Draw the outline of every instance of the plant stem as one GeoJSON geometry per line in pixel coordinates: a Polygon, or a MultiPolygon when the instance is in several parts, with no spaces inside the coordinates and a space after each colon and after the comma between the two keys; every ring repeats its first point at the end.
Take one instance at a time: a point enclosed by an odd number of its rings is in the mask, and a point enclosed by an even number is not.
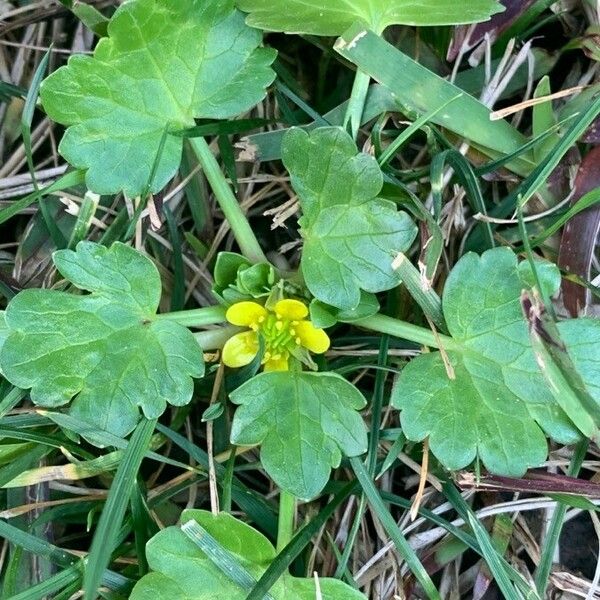
{"type": "Polygon", "coordinates": [[[423,345],[436,348],[442,347],[446,350],[456,349],[458,345],[451,337],[440,334],[435,335],[433,331],[387,316],[379,314],[356,321],[355,325],[374,331],[387,334],[423,345]]]}
{"type": "Polygon", "coordinates": [[[344,128],[347,128],[349,123],[352,137],[356,140],[361,123],[370,83],[370,76],[357,69],[344,121],[344,128]]]}
{"type": "Polygon", "coordinates": [[[256,237],[230,186],[221,170],[217,161],[203,137],[189,139],[191,146],[199,162],[232,231],[243,255],[254,263],[263,263],[268,261],[260,246],[256,237]]]}
{"type": "Polygon", "coordinates": [[[296,508],[296,500],[295,496],[284,490],[280,490],[278,526],[277,541],[276,548],[278,553],[285,548],[292,538],[294,533],[294,527],[296,508]]]}
{"type": "MultiPolygon", "coordinates": [[[[558,544],[568,506],[565,502],[559,502],[555,510],[551,520],[546,541],[543,547],[539,564],[535,576],[535,584],[540,598],[546,597],[546,590],[554,558],[555,551],[558,544]]],[[[573,454],[568,472],[569,476],[576,477],[578,474],[589,447],[589,440],[584,439],[576,446],[573,454]]]]}
{"type": "Polygon", "coordinates": [[[207,307],[196,309],[164,313],[156,316],[159,319],[167,319],[178,323],[186,327],[200,327],[209,325],[222,323],[226,321],[225,315],[226,309],[222,306],[216,305],[207,307]]]}
{"type": "Polygon", "coordinates": [[[234,326],[227,326],[223,327],[194,333],[194,337],[200,346],[204,351],[211,350],[221,349],[229,338],[242,330],[238,327],[234,326]]]}

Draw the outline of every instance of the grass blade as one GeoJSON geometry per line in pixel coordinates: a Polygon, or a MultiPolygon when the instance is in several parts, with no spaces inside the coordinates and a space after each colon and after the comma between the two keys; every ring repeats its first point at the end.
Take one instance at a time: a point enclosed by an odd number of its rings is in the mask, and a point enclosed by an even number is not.
{"type": "Polygon", "coordinates": [[[140,465],[149,445],[157,420],[149,420],[144,418],[137,427],[132,436],[118,468],[95,532],[84,574],[84,600],[94,600],[104,572],[108,565],[135,482],[140,465]]]}
{"type": "MultiPolygon", "coordinates": [[[[538,592],[541,597],[545,597],[545,594],[554,558],[555,553],[559,540],[567,510],[568,504],[564,503],[560,503],[554,511],[543,547],[539,565],[535,573],[535,584],[538,592]]],[[[589,446],[589,440],[582,440],[575,448],[568,471],[568,475],[575,477],[578,475],[589,446]]]]}
{"type": "Polygon", "coordinates": [[[11,596],[10,600],[38,600],[41,598],[53,598],[62,590],[80,580],[82,575],[81,565],[77,564],[63,570],[44,581],[18,594],[11,596]]]}
{"type": "Polygon", "coordinates": [[[503,556],[498,555],[487,531],[479,521],[476,515],[457,490],[453,483],[446,481],[443,485],[443,491],[445,496],[465,522],[470,524],[479,546],[481,556],[485,559],[505,598],[517,599],[523,596],[529,599],[541,600],[539,598],[520,574],[506,562],[503,556]],[[511,581],[515,583],[520,591],[516,591],[511,581]]]}
{"type": "Polygon", "coordinates": [[[429,575],[397,525],[394,519],[386,507],[366,468],[359,457],[350,458],[350,462],[371,507],[373,511],[392,540],[398,551],[423,588],[428,597],[432,600],[441,600],[441,596],[432,581],[429,575]]]}
{"type": "MultiPolygon", "coordinates": [[[[231,495],[234,502],[265,532],[274,539],[277,532],[277,520],[269,504],[259,495],[252,491],[234,477],[231,486],[231,495]]],[[[178,446],[188,453],[199,465],[208,470],[209,466],[208,455],[197,446],[178,433],[158,423],[157,430],[173,441],[178,446]]],[[[216,462],[214,466],[217,479],[220,483],[226,475],[226,468],[216,462]]]]}
{"type": "MultiPolygon", "coordinates": [[[[238,562],[232,554],[228,551],[200,525],[196,521],[190,520],[182,525],[181,528],[185,535],[200,548],[213,563],[220,570],[232,581],[246,591],[248,591],[257,583],[255,578],[238,562]]],[[[264,596],[268,600],[274,600],[272,595],[268,593],[264,596]]]]}
{"type": "Polygon", "coordinates": [[[12,544],[21,548],[25,551],[47,559],[59,566],[64,567],[69,567],[78,561],[77,557],[53,545],[14,526],[9,524],[5,520],[0,520],[0,537],[6,539],[12,544]]]}
{"type": "Polygon", "coordinates": [[[287,546],[281,551],[263,574],[245,600],[262,600],[279,578],[306,546],[314,536],[327,521],[343,501],[357,489],[357,482],[351,482],[337,492],[332,500],[320,511],[316,517],[298,531],[287,546]]]}
{"type": "Polygon", "coordinates": [[[48,186],[35,191],[23,198],[14,202],[9,206],[0,211],[0,225],[4,223],[25,209],[38,200],[40,200],[45,196],[53,194],[57,192],[83,184],[85,181],[85,171],[72,171],[64,175],[56,181],[48,186]]]}
{"type": "MultiPolygon", "coordinates": [[[[444,103],[448,103],[444,109],[431,117],[431,121],[491,151],[494,156],[498,153],[508,154],[520,148],[526,141],[523,135],[505,121],[490,121],[490,110],[480,102],[402,53],[382,38],[359,24],[355,24],[337,40],[335,47],[338,53],[355,64],[358,68],[389,89],[395,96],[399,104],[406,110],[421,114],[431,113],[444,103]],[[456,96],[461,96],[451,103],[456,96]]],[[[527,174],[535,165],[528,159],[521,158],[511,164],[511,168],[521,174],[527,174]]]]}
{"type": "MultiPolygon", "coordinates": [[[[45,54],[35,72],[30,86],[27,95],[21,119],[21,130],[27,163],[32,179],[35,191],[40,191],[35,174],[35,168],[33,160],[31,136],[31,128],[35,111],[41,83],[45,75],[48,65],[51,49],[49,49],[45,54]]],[[[40,210],[44,221],[50,235],[57,249],[66,247],[66,239],[49,213],[45,204],[40,204],[40,210]]]]}

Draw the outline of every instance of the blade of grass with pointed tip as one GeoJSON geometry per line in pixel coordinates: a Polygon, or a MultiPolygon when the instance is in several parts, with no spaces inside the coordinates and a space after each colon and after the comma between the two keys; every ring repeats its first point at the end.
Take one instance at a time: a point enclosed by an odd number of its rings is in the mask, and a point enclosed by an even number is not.
{"type": "Polygon", "coordinates": [[[30,534],[10,524],[3,520],[0,520],[0,537],[21,548],[27,552],[40,556],[49,560],[55,564],[62,567],[69,567],[78,561],[77,557],[46,541],[30,534]]]}
{"type": "Polygon", "coordinates": [[[10,600],[38,600],[41,598],[55,598],[60,591],[80,580],[82,576],[82,570],[80,564],[76,564],[61,571],[44,581],[18,594],[11,596],[10,600]]]}
{"type": "MultiPolygon", "coordinates": [[[[389,88],[399,103],[406,110],[421,114],[432,112],[441,105],[460,95],[460,97],[432,117],[431,121],[481,146],[483,150],[488,149],[496,153],[508,154],[517,150],[526,142],[526,138],[506,121],[490,121],[490,110],[480,102],[402,53],[382,38],[359,24],[355,24],[338,39],[335,46],[336,51],[374,79],[389,88]]],[[[534,166],[530,158],[521,157],[509,166],[520,174],[527,174],[534,166]]]]}
{"type": "Polygon", "coordinates": [[[505,598],[515,599],[523,597],[533,600],[540,600],[524,578],[501,556],[496,552],[488,532],[479,521],[472,509],[465,501],[452,482],[446,481],[442,485],[444,494],[463,520],[470,525],[479,546],[480,554],[486,561],[499,586],[503,592],[505,598]],[[517,586],[519,593],[515,590],[512,581],[517,586]]]}
{"type": "Polygon", "coordinates": [[[67,247],[74,250],[78,242],[85,239],[89,231],[91,224],[99,203],[100,197],[92,192],[88,191],[84,196],[83,201],[80,205],[76,223],[73,228],[67,247]]]}
{"type": "Polygon", "coordinates": [[[100,37],[106,36],[109,19],[102,14],[94,7],[80,0],[59,0],[62,4],[72,11],[75,16],[87,27],[100,37]]]}
{"type": "Polygon", "coordinates": [[[406,141],[434,117],[448,106],[448,105],[461,97],[464,93],[460,93],[455,96],[428,113],[422,115],[413,122],[394,139],[378,159],[379,164],[382,167],[388,163],[396,152],[399,150],[406,141]]]}
{"type": "MultiPolygon", "coordinates": [[[[554,512],[545,538],[539,563],[536,571],[534,575],[535,583],[538,592],[541,597],[545,597],[546,590],[548,583],[550,574],[554,560],[555,553],[559,540],[567,510],[568,505],[564,503],[559,503],[554,512]]],[[[574,477],[578,475],[586,455],[589,445],[589,440],[582,440],[575,448],[567,474],[574,477]]]]}
{"type": "Polygon", "coordinates": [[[0,401],[0,420],[17,405],[25,396],[27,392],[19,388],[13,387],[11,391],[0,401]]]}
{"type": "Polygon", "coordinates": [[[83,585],[84,595],[84,600],[94,600],[104,572],[109,565],[121,525],[133,488],[139,468],[150,443],[156,424],[156,419],[150,420],[144,418],[137,426],[124,453],[108,495],[106,502],[95,531],[85,569],[83,585]]]}
{"type": "Polygon", "coordinates": [[[359,457],[349,458],[352,467],[363,489],[371,508],[394,543],[399,553],[421,585],[430,600],[441,600],[441,596],[432,581],[429,575],[386,507],[365,466],[359,457]]]}
{"type": "Polygon", "coordinates": [[[35,191],[22,199],[15,201],[9,206],[0,211],[0,225],[27,208],[36,201],[41,199],[45,196],[83,184],[85,181],[85,173],[82,171],[72,171],[64,175],[58,180],[46,187],[35,191]]]}
{"type": "MultiPolygon", "coordinates": [[[[464,188],[468,199],[474,212],[487,215],[487,211],[479,183],[470,164],[458,150],[446,150],[433,157],[431,164],[431,182],[432,192],[436,214],[437,216],[441,215],[442,198],[444,175],[447,164],[453,168],[458,179],[464,188]]],[[[485,222],[484,227],[488,247],[493,248],[495,244],[490,222],[485,222]]]]}
{"type": "MultiPolygon", "coordinates": [[[[21,119],[21,130],[28,168],[30,172],[35,192],[39,191],[39,187],[36,178],[31,139],[31,128],[39,94],[40,86],[47,70],[51,49],[49,49],[43,57],[34,74],[26,99],[21,119]]],[[[45,204],[40,203],[40,209],[44,222],[53,241],[56,247],[60,249],[66,246],[66,239],[49,213],[45,204]]]]}

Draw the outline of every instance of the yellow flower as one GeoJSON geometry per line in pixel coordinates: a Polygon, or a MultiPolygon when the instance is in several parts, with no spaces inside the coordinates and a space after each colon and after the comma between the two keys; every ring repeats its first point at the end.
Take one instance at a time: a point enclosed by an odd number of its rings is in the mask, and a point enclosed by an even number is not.
{"type": "Polygon", "coordinates": [[[307,317],[309,313],[307,306],[298,300],[286,299],[277,302],[272,311],[255,302],[244,301],[233,304],[227,311],[226,317],[229,322],[235,325],[249,328],[249,330],[236,334],[227,341],[223,349],[222,357],[224,364],[230,367],[241,367],[250,363],[256,356],[259,350],[259,335],[264,339],[265,350],[262,362],[265,371],[288,370],[290,357],[295,357],[302,361],[303,354],[307,355],[306,350],[319,354],[324,353],[329,348],[330,340],[324,330],[316,328],[307,317]]]}

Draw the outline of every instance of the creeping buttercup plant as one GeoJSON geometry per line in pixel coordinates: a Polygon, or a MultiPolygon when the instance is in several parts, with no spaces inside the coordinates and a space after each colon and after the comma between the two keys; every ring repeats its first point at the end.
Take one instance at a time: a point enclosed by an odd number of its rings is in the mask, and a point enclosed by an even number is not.
{"type": "MultiPolygon", "coordinates": [[[[388,168],[391,146],[398,152],[406,140],[397,139],[382,153],[383,120],[374,129],[373,146],[357,146],[358,129],[368,111],[369,74],[359,70],[340,125],[324,122],[272,132],[291,193],[298,204],[298,261],[286,261],[255,232],[231,188],[235,175],[220,138],[227,176],[200,131],[228,118],[242,122],[275,80],[275,51],[264,46],[261,30],[342,37],[335,47],[346,56],[365,40],[375,45],[389,25],[448,25],[483,21],[502,10],[496,1],[348,0],[341,9],[338,2],[238,0],[174,0],[126,0],[97,32],[106,31],[91,56],[75,56],[40,83],[40,103],[49,118],[66,127],[58,151],[93,195],[123,194],[134,223],[106,243],[75,238],[51,255],[56,274],[52,287],[21,291],[8,303],[0,329],[0,373],[17,389],[15,404],[25,393],[44,418],[99,448],[115,447],[118,467],[82,576],[85,599],[97,597],[130,498],[136,530],[143,528],[147,547],[137,544],[140,570],[130,598],[365,598],[347,572],[348,556],[343,550],[335,578],[294,577],[287,568],[318,528],[310,523],[295,529],[296,504],[334,493],[327,517],[357,486],[332,477],[332,468],[352,466],[375,513],[381,517],[382,502],[372,481],[377,473],[382,477],[402,450],[432,452],[437,476],[472,466],[496,476],[520,477],[546,461],[549,442],[567,445],[597,439],[600,423],[600,321],[587,317],[560,319],[553,317],[562,275],[554,263],[530,251],[521,213],[552,152],[529,167],[531,145],[502,161],[520,175],[530,167],[522,192],[512,194],[525,244],[521,252],[497,244],[491,226],[475,228],[470,241],[482,239],[477,252],[461,252],[438,281],[443,265],[441,190],[443,161],[432,162],[432,202],[425,202],[402,169],[388,168]],[[198,162],[240,250],[222,250],[212,263],[212,304],[186,310],[166,311],[156,252],[133,249],[128,243],[145,209],[157,211],[154,198],[180,171],[184,151],[198,162]],[[213,512],[184,510],[179,523],[158,531],[143,498],[130,474],[168,438],[202,463],[205,451],[157,421],[178,408],[182,421],[199,408],[194,400],[212,385],[207,463],[213,512]],[[236,478],[236,456],[256,449],[260,467],[280,493],[275,549],[264,533],[230,514],[232,500],[255,522],[273,509],[236,478]],[[381,337],[379,364],[339,362],[331,348],[358,331],[381,337]],[[380,421],[384,405],[397,410],[401,427],[386,432],[395,454],[380,455],[380,421]],[[376,390],[370,403],[352,370],[377,368],[376,390]],[[215,466],[212,447],[217,436],[228,467],[215,466]],[[388,400],[383,382],[387,368],[398,372],[388,400]],[[389,341],[399,345],[403,358],[387,363],[389,341]],[[219,479],[226,512],[218,512],[215,479],[219,479]]],[[[440,597],[431,579],[393,520],[382,518],[383,525],[429,598],[440,597]]],[[[477,211],[486,212],[480,185],[468,160],[446,152],[477,211]]],[[[509,585],[522,591],[525,584],[508,564],[499,563],[509,585]]],[[[433,125],[427,130],[431,150],[448,141],[433,125]]],[[[486,555],[487,532],[475,528],[475,550],[486,555]]],[[[432,114],[418,116],[411,136],[441,109],[432,105],[432,114]]],[[[448,94],[451,86],[434,76],[426,82],[448,94]]],[[[403,110],[390,90],[391,110],[403,110]]],[[[497,148],[481,148],[483,155],[496,156],[497,148]]],[[[392,48],[386,55],[392,64],[399,52],[392,48]]],[[[272,537],[276,528],[262,525],[272,537]]]]}

